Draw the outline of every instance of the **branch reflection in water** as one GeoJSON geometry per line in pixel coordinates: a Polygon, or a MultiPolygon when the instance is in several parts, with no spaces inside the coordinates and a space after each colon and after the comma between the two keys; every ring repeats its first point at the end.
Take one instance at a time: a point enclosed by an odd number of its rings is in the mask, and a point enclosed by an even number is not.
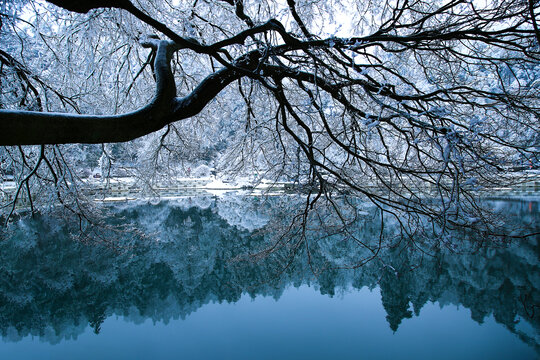
{"type": "MultiPolygon", "coordinates": [[[[417,316],[426,303],[453,304],[470,309],[472,319],[481,324],[489,315],[539,353],[540,305],[539,235],[507,241],[503,239],[483,246],[463,232],[451,242],[440,238],[431,240],[424,234],[416,241],[403,237],[397,222],[385,221],[383,230],[378,209],[356,204],[355,221],[345,228],[331,226],[323,210],[313,216],[321,221],[310,221],[311,226],[292,225],[290,210],[300,206],[294,199],[278,197],[268,199],[230,196],[223,198],[193,198],[155,205],[133,205],[112,209],[111,224],[128,221],[137,227],[140,232],[110,232],[104,227],[101,240],[89,244],[74,240],[72,225],[57,219],[41,217],[22,220],[1,233],[0,250],[0,333],[5,341],[17,341],[31,334],[54,344],[76,337],[90,325],[99,334],[104,319],[117,314],[138,323],[148,319],[166,322],[179,318],[183,319],[210,302],[237,302],[243,295],[280,297],[288,287],[313,286],[322,294],[332,296],[339,292],[367,288],[380,291],[388,325],[395,332],[406,319],[417,316]]],[[[538,202],[491,202],[492,207],[511,215],[514,227],[523,233],[538,232],[538,202]]]]}

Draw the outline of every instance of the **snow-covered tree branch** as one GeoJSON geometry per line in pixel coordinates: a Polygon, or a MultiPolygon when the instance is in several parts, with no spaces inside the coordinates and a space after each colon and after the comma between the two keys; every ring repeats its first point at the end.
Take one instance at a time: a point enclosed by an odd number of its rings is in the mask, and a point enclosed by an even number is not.
{"type": "MultiPolygon", "coordinates": [[[[143,149],[130,157],[155,169],[169,168],[199,151],[223,171],[253,173],[300,182],[312,190],[311,205],[323,196],[330,200],[334,191],[363,195],[382,208],[429,216],[448,224],[466,224],[479,209],[471,189],[503,182],[510,168],[538,167],[540,140],[540,49],[537,19],[540,9],[538,1],[506,0],[484,2],[458,0],[361,2],[355,1],[191,1],[75,1],[54,0],[49,3],[22,0],[2,7],[1,43],[0,145],[93,144],[135,141],[118,146],[143,149]],[[435,196],[439,202],[424,201],[435,196]]],[[[7,146],[3,153],[4,171],[21,172],[21,180],[34,168],[24,155],[38,152],[22,149],[23,159],[7,146]]],[[[44,160],[34,174],[49,179],[54,173],[44,160]]]]}

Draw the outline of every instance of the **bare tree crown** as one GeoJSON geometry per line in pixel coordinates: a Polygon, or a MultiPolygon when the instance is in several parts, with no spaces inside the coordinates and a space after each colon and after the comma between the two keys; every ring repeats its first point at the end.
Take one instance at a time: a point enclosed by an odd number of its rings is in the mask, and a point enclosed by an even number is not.
{"type": "MultiPolygon", "coordinates": [[[[498,181],[511,164],[539,165],[540,125],[540,34],[537,21],[540,5],[537,1],[507,0],[484,2],[458,0],[442,1],[321,1],[253,2],[237,0],[179,2],[175,1],[49,1],[55,5],[28,2],[4,6],[1,31],[3,47],[0,51],[2,94],[0,98],[0,145],[41,145],[31,158],[21,149],[20,165],[27,175],[40,171],[57,184],[60,177],[51,158],[57,156],[59,147],[45,144],[94,144],[139,141],[152,154],[155,167],[198,142],[224,143],[216,161],[232,171],[259,169],[276,178],[300,179],[301,174],[317,189],[309,204],[339,188],[367,197],[378,206],[442,218],[444,223],[473,223],[476,204],[469,189],[498,181]],[[436,189],[437,205],[424,201],[427,189],[436,189]]],[[[9,147],[4,152],[12,159],[18,151],[9,147]]]]}

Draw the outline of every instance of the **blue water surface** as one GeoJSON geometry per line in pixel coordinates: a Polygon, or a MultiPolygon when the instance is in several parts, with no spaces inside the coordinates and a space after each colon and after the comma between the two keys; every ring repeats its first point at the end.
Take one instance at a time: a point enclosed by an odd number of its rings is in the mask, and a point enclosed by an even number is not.
{"type": "Polygon", "coordinates": [[[64,340],[54,346],[36,337],[27,337],[17,342],[3,342],[0,347],[0,358],[5,359],[326,359],[334,358],[349,359],[536,359],[534,351],[490,317],[481,325],[473,321],[468,310],[451,305],[443,307],[436,303],[425,305],[419,317],[408,319],[394,334],[385,320],[385,312],[381,305],[379,291],[364,289],[341,294],[333,298],[321,295],[311,287],[303,286],[299,288],[288,288],[278,301],[270,297],[251,298],[245,294],[237,303],[207,304],[185,319],[172,320],[167,323],[146,320],[138,324],[117,315],[106,318],[97,336],[89,326],[76,339],[64,340]]]}
{"type": "MultiPolygon", "coordinates": [[[[377,258],[356,269],[336,269],[352,256],[363,257],[362,249],[338,237],[310,235],[310,260],[303,251],[291,258],[286,246],[256,261],[240,256],[271,244],[268,235],[226,219],[216,203],[206,208],[168,204],[122,210],[123,219],[135,219],[138,227],[148,233],[151,225],[154,237],[141,239],[120,250],[109,243],[85,243],[73,238],[70,227],[48,219],[25,220],[14,226],[0,244],[0,359],[538,359],[539,297],[538,238],[465,253],[441,251],[428,257],[416,247],[389,247],[381,250],[377,258]],[[317,272],[324,265],[328,270],[317,272]]],[[[537,219],[537,212],[531,215],[528,204],[508,204],[523,219],[537,219]]],[[[359,237],[372,237],[374,219],[367,219],[355,229],[359,237]]]]}

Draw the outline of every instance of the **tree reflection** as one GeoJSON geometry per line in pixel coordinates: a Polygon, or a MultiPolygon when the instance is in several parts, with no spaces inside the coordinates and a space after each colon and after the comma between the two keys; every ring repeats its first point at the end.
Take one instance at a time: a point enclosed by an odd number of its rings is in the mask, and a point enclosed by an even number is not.
{"type": "MultiPolygon", "coordinates": [[[[188,203],[133,206],[116,212],[116,217],[130,220],[149,237],[139,237],[127,231],[118,240],[123,250],[100,244],[87,245],[72,239],[69,225],[47,218],[27,219],[16,224],[0,243],[0,332],[5,339],[16,340],[28,335],[38,336],[52,343],[77,336],[89,325],[99,334],[101,322],[114,313],[138,323],[148,319],[167,322],[172,319],[184,318],[209,302],[237,302],[243,294],[280,297],[286,287],[314,283],[321,293],[330,296],[341,290],[379,287],[390,328],[396,332],[403,320],[419,314],[425,303],[437,301],[442,305],[455,304],[470,309],[472,318],[480,324],[489,315],[532,346],[539,350],[540,319],[538,306],[540,302],[539,237],[528,237],[504,246],[475,248],[469,253],[457,253],[422,239],[423,247],[408,241],[391,241],[382,246],[374,259],[368,246],[362,247],[355,241],[347,241],[346,234],[315,226],[306,232],[309,243],[309,257],[305,255],[307,244],[295,245],[293,238],[261,256],[256,256],[276,243],[274,230],[291,220],[278,203],[286,200],[278,198],[264,202],[248,197],[241,206],[237,199],[208,201],[201,207],[188,203]],[[521,321],[532,325],[534,334],[524,333],[517,324],[521,321]],[[372,261],[347,269],[355,260],[372,257],[372,261]],[[239,223],[237,213],[249,214],[239,223]]],[[[367,245],[377,243],[380,235],[378,212],[374,209],[364,212],[348,230],[367,245]]],[[[527,202],[505,203],[505,210],[523,222],[537,226],[539,215],[527,202]]],[[[383,232],[389,240],[397,230],[387,223],[383,232]]]]}

